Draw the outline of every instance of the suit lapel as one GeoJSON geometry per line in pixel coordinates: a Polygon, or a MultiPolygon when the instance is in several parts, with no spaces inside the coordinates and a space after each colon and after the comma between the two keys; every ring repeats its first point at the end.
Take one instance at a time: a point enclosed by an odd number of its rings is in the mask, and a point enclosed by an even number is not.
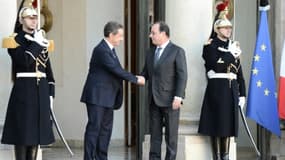
{"type": "Polygon", "coordinates": [[[105,42],[104,38],[101,42],[104,48],[106,48],[108,50],[108,54],[110,54],[112,58],[113,57],[115,59],[117,59],[117,55],[114,53],[113,52],[109,46],[108,46],[107,42],[105,42]]]}
{"type": "Polygon", "coordinates": [[[149,52],[150,55],[147,62],[149,63],[151,75],[152,73],[152,72],[154,69],[154,59],[156,47],[154,47],[149,50],[150,54],[149,52]]]}

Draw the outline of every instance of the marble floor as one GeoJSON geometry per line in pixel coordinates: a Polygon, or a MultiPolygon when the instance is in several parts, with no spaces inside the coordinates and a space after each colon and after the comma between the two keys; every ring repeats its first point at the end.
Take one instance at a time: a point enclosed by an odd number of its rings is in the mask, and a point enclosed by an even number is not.
{"type": "MultiPolygon", "coordinates": [[[[71,150],[74,152],[74,156],[72,158],[66,149],[62,148],[43,148],[43,159],[41,160],[83,160],[83,149],[78,149],[80,148],[74,149],[71,150]]],[[[134,148],[130,148],[121,146],[110,146],[109,150],[109,154],[108,156],[109,160],[135,160],[136,155],[135,150],[134,148]]]]}
{"type": "MultiPolygon", "coordinates": [[[[63,148],[43,148],[43,160],[82,160],[83,154],[83,153],[82,149],[73,149],[73,150],[75,154],[73,157],[70,157],[69,153],[63,148]]],[[[128,148],[120,146],[111,146],[109,150],[109,160],[136,160],[135,150],[132,148],[128,148]]],[[[246,149],[239,149],[237,153],[237,160],[257,160],[257,158],[254,152],[250,150],[246,149]]]]}

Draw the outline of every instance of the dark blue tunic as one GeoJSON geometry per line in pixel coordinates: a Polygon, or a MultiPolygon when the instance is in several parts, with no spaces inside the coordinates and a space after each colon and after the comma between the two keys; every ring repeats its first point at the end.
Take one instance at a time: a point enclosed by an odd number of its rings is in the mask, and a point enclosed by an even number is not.
{"type": "Polygon", "coordinates": [[[232,80],[219,78],[213,79],[208,79],[208,82],[204,97],[201,113],[199,127],[198,132],[205,135],[212,136],[223,137],[238,136],[238,100],[239,96],[245,96],[245,84],[239,59],[235,59],[230,52],[224,52],[219,50],[218,47],[227,48],[229,41],[225,42],[215,37],[210,44],[204,46],[203,51],[203,58],[205,62],[206,74],[210,69],[218,73],[233,73],[237,75],[237,79],[232,80]]]}

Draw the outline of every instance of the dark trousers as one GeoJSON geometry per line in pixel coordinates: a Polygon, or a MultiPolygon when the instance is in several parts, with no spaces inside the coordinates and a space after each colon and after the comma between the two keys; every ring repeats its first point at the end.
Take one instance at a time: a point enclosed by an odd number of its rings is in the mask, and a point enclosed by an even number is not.
{"type": "Polygon", "coordinates": [[[90,104],[87,104],[88,122],[86,128],[84,140],[84,160],[107,160],[108,158],[108,148],[112,132],[113,122],[113,109],[111,108],[107,108],[90,104]]]}
{"type": "Polygon", "coordinates": [[[150,147],[149,160],[161,160],[161,151],[162,137],[163,133],[162,130],[164,125],[165,127],[165,131],[166,151],[166,155],[165,160],[175,160],[176,158],[177,148],[178,134],[179,118],[179,114],[180,112],[178,108],[178,110],[174,110],[173,111],[172,106],[166,107],[160,107],[155,104],[152,99],[150,110],[150,123],[151,143],[150,141],[151,146],[150,147]]]}
{"type": "Polygon", "coordinates": [[[36,160],[37,158],[38,147],[37,145],[31,146],[19,145],[15,145],[14,147],[15,155],[15,159],[18,160],[36,160]]]}

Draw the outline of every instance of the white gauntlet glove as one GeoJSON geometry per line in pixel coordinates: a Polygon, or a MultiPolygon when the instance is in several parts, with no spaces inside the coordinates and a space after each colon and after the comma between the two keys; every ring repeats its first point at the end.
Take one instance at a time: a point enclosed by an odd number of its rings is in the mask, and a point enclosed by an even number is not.
{"type": "Polygon", "coordinates": [[[211,78],[216,72],[212,70],[209,70],[207,73],[208,78],[211,78]]]}
{"type": "Polygon", "coordinates": [[[244,108],[245,104],[245,97],[243,96],[241,97],[239,97],[239,103],[238,104],[241,108],[242,110],[244,108]]]}
{"type": "Polygon", "coordinates": [[[49,42],[45,37],[44,39],[45,32],[42,30],[35,30],[34,35],[34,37],[33,37],[29,35],[25,35],[25,38],[31,41],[33,41],[37,43],[41,46],[47,48],[49,46],[49,42]]]}
{"type": "Polygon", "coordinates": [[[228,51],[236,58],[238,58],[241,54],[242,52],[239,45],[239,42],[235,41],[234,42],[230,41],[228,47],[228,51]]]}

